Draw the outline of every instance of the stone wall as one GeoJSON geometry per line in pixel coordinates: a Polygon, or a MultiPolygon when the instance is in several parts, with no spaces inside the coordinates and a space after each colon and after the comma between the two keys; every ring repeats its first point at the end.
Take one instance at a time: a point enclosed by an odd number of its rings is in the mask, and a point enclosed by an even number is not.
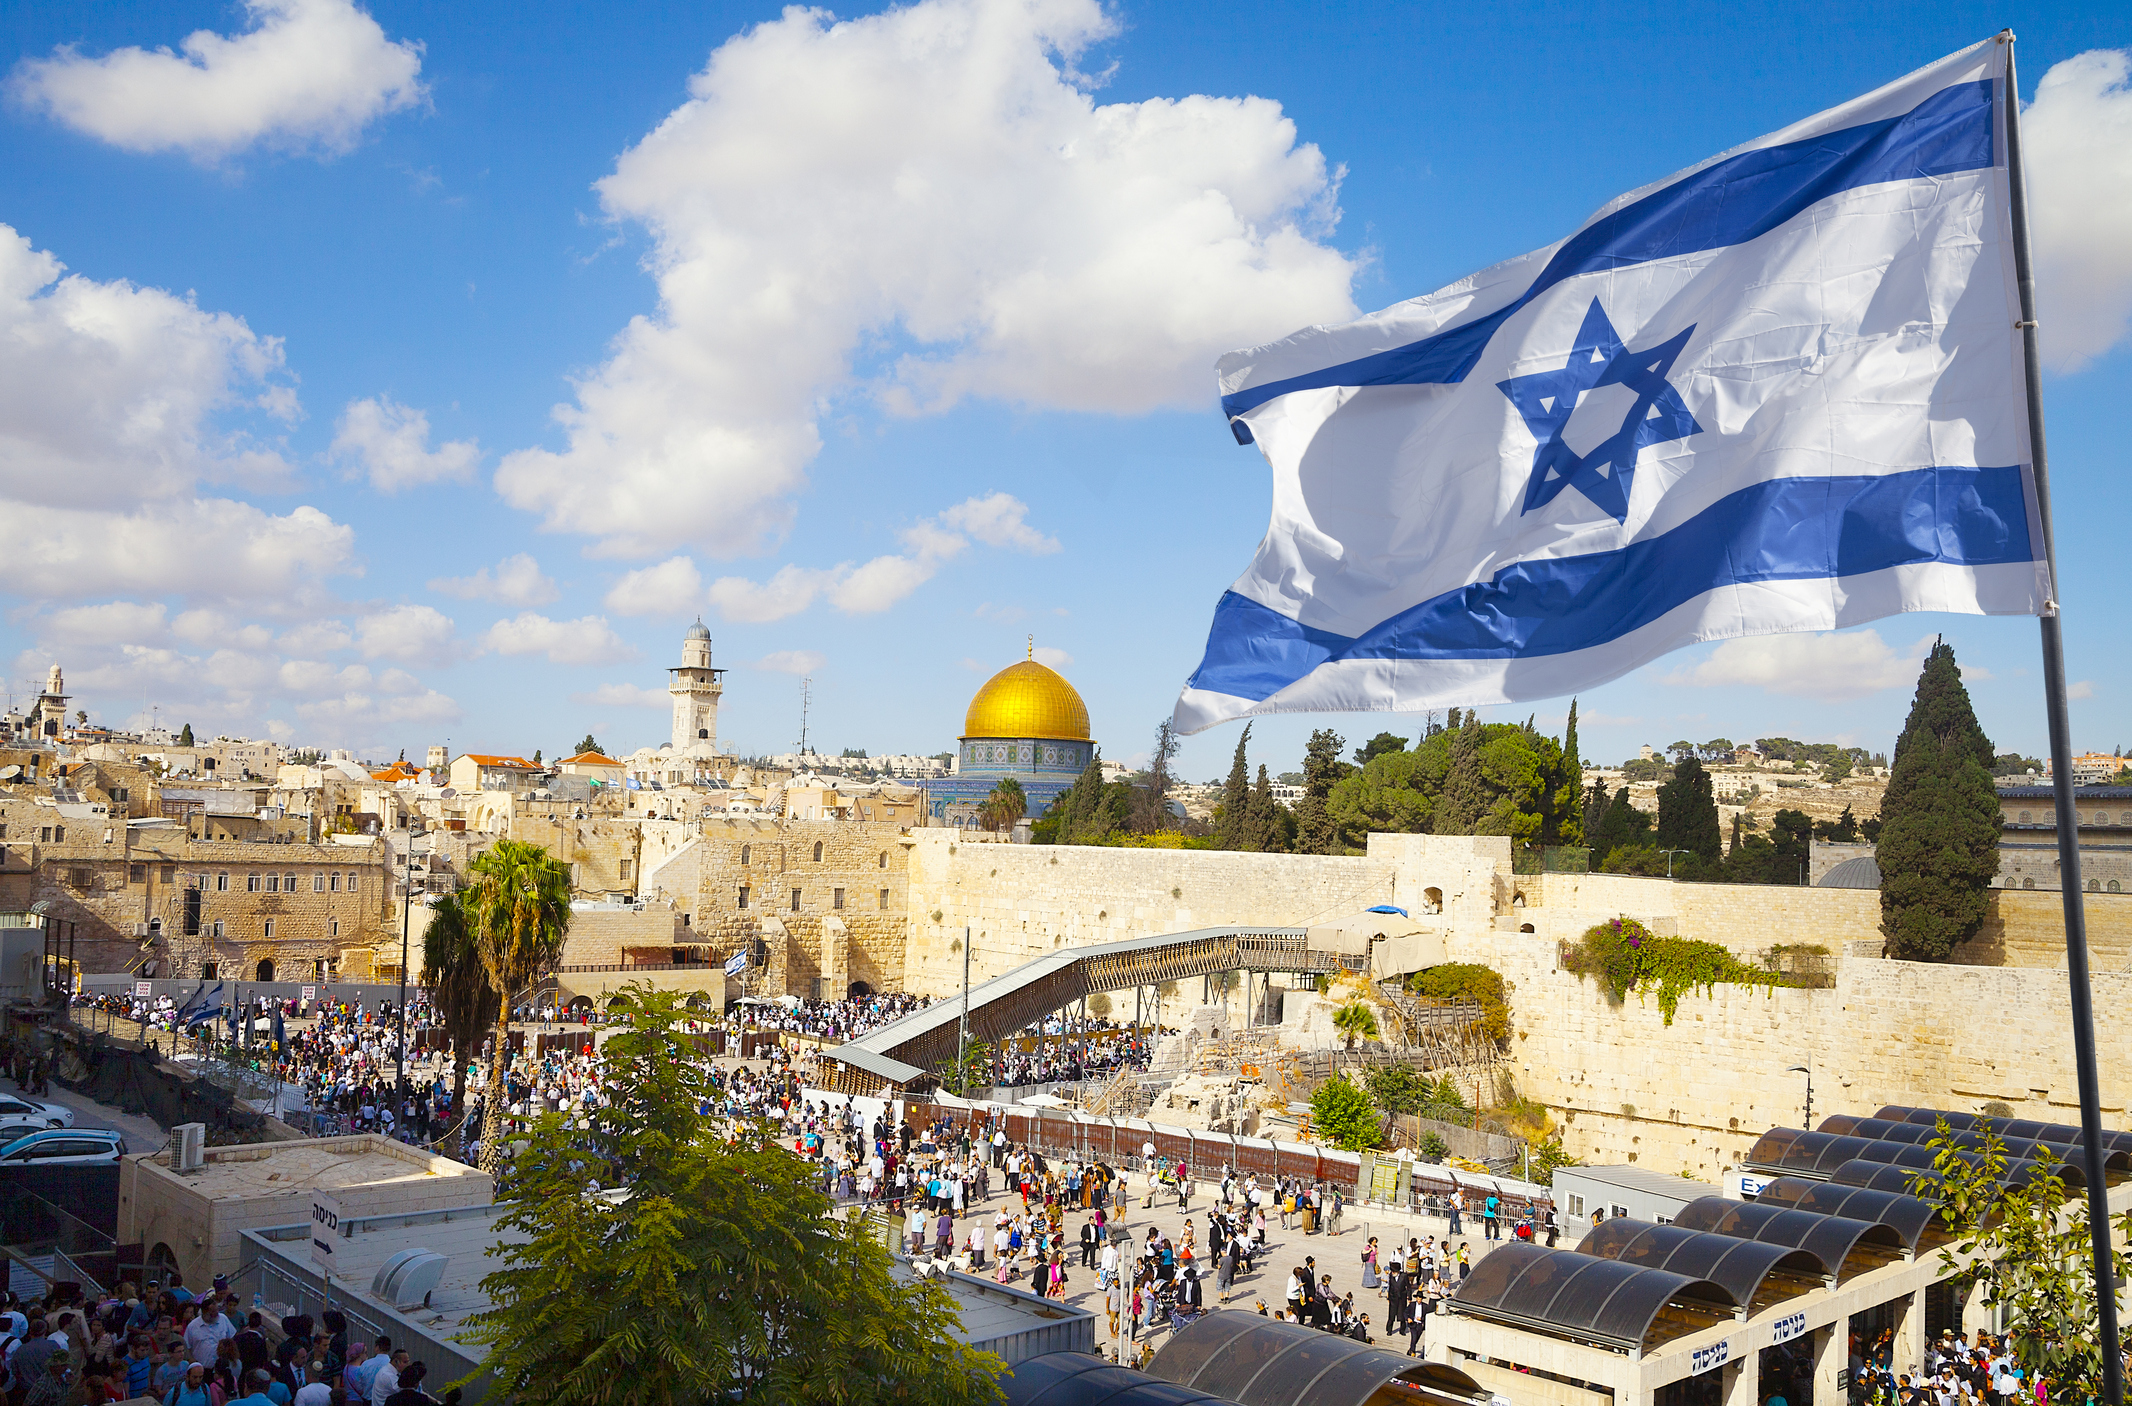
{"type": "MultiPolygon", "coordinates": [[[[953,829],[920,829],[910,833],[909,930],[901,980],[906,989],[938,995],[961,989],[963,928],[972,931],[972,979],[981,981],[1055,949],[1226,924],[1269,926],[1302,924],[1395,899],[1396,870],[1373,852],[1368,858],[1252,854],[1208,851],[963,843],[953,829]]],[[[1399,841],[1433,838],[1398,836],[1399,841]]]]}
{"type": "Polygon", "coordinates": [[[630,905],[574,902],[560,965],[566,967],[619,965],[623,963],[668,962],[673,959],[673,947],[688,940],[677,909],[669,902],[652,902],[630,905]]]}

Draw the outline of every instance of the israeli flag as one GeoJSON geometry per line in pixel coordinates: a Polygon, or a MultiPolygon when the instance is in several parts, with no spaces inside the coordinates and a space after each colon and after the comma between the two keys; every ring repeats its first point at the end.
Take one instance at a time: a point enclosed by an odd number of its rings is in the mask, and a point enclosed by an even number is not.
{"type": "Polygon", "coordinates": [[[723,970],[724,974],[728,976],[738,975],[747,968],[747,953],[743,950],[734,954],[724,963],[723,970]]]}
{"type": "Polygon", "coordinates": [[[1610,202],[1567,239],[1345,326],[1313,327],[1218,363],[1223,405],[1240,442],[1256,442],[1274,471],[1273,518],[1253,564],[1218,602],[1204,660],[1181,694],[1174,721],[1186,733],[1245,715],[1299,711],[1396,711],[1553,698],[1615,678],[1668,651],[1702,641],[1849,626],[1907,610],[2034,615],[2051,599],[2028,449],[2004,136],[2006,47],[1992,39],[1861,98],[1610,202]]]}

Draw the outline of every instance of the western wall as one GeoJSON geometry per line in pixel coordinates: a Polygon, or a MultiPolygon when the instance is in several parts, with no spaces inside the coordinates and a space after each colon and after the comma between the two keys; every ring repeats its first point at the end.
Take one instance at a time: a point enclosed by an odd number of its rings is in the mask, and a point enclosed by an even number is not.
{"type": "MultiPolygon", "coordinates": [[[[1708,1179],[1737,1162],[1764,1128],[1801,1122],[1807,1081],[1790,1067],[1812,1067],[1814,1121],[1832,1112],[1867,1113],[1888,1102],[1967,1108],[2002,1100],[2024,1117],[2076,1118],[2058,893],[1995,889],[1985,930],[1947,965],[1883,959],[1876,891],[1697,884],[1616,875],[1513,875],[1507,838],[1372,834],[1366,857],[1331,857],[970,843],[950,830],[912,833],[905,988],[944,996],[961,989],[963,927],[972,930],[972,977],[981,980],[1053,949],[1224,924],[1303,926],[1393,902],[1443,939],[1448,960],[1488,964],[1510,983],[1515,1032],[1503,1061],[1521,1093],[1548,1105],[1571,1153],[1592,1162],[1627,1162],[1708,1179]],[[1775,944],[1823,945],[1833,958],[1833,987],[1720,987],[1685,994],[1669,1027],[1655,999],[1611,1004],[1599,986],[1559,967],[1561,945],[1613,916],[1635,916],[1659,932],[1718,943],[1751,961],[1775,944]]],[[[2132,1028],[2113,1018],[2132,995],[2132,894],[2087,896],[2106,1121],[2123,1127],[2132,1086],[2132,1028]]]]}

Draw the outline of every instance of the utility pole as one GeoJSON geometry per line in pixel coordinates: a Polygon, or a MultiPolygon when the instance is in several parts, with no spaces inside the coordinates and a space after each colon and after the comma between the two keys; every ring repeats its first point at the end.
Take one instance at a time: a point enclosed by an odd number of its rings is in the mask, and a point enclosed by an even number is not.
{"type": "Polygon", "coordinates": [[[406,1002],[411,924],[411,897],[415,855],[413,834],[409,832],[407,852],[403,864],[403,935],[402,960],[400,964],[398,1000],[396,1009],[397,1033],[395,1100],[403,1096],[405,1080],[404,1076],[406,1048],[406,1002]]]}
{"type": "Polygon", "coordinates": [[[803,760],[808,754],[808,725],[811,706],[811,676],[803,676],[801,686],[802,721],[798,746],[798,751],[803,760]]]}
{"type": "Polygon", "coordinates": [[[962,1002],[958,1032],[958,1049],[956,1071],[958,1085],[967,1097],[966,1055],[968,1036],[968,1021],[970,1006],[971,945],[971,928],[966,924],[963,941],[964,965],[962,1002]]]}

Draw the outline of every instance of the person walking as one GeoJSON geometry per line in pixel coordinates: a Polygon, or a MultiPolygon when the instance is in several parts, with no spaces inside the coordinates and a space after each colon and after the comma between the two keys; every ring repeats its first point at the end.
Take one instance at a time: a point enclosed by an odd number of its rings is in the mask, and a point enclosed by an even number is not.
{"type": "Polygon", "coordinates": [[[1241,1258],[1241,1252],[1238,1237],[1230,1236],[1217,1260],[1217,1282],[1221,1303],[1227,1304],[1241,1258]]]}
{"type": "Polygon", "coordinates": [[[1383,1286],[1378,1269],[1378,1238],[1372,1235],[1361,1252],[1362,1274],[1362,1286],[1366,1289],[1377,1289],[1383,1286]]]}
{"type": "Polygon", "coordinates": [[[1099,1235],[1096,1219],[1092,1217],[1083,1222],[1079,1238],[1081,1253],[1081,1264],[1084,1269],[1096,1269],[1096,1259],[1099,1235]]]}
{"type": "Polygon", "coordinates": [[[1341,1231],[1345,1201],[1342,1189],[1335,1185],[1330,1191],[1329,1199],[1330,1203],[1327,1213],[1326,1232],[1329,1236],[1337,1236],[1341,1231]]]}
{"type": "Polygon", "coordinates": [[[1483,1209],[1484,1231],[1484,1240],[1501,1240],[1500,1218],[1501,1204],[1499,1191],[1491,1190],[1485,1199],[1483,1209]]]}

